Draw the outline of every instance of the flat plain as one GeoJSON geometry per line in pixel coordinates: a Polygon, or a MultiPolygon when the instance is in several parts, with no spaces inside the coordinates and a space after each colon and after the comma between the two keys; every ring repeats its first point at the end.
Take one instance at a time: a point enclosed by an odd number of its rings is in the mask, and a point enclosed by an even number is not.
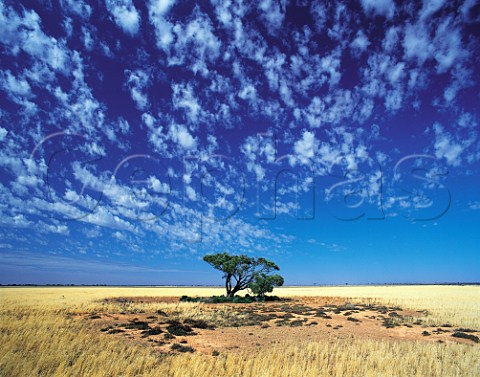
{"type": "Polygon", "coordinates": [[[281,301],[257,302],[247,304],[187,302],[180,302],[180,296],[205,297],[224,294],[223,288],[192,287],[0,287],[0,376],[249,376],[468,376],[480,376],[480,286],[351,286],[346,287],[284,287],[275,289],[274,294],[280,297],[281,301]]]}

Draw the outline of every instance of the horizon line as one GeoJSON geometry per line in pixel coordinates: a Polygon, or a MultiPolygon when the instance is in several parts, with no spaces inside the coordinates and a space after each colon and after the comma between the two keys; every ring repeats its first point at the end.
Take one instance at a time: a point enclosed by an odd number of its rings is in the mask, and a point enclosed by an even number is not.
{"type": "MultiPolygon", "coordinates": [[[[224,285],[196,285],[182,284],[178,285],[146,284],[65,284],[49,283],[45,284],[23,283],[12,283],[10,284],[0,284],[0,287],[4,288],[13,287],[129,287],[176,288],[180,287],[185,288],[224,288],[224,285]]],[[[321,287],[351,287],[374,286],[417,286],[421,285],[450,286],[480,285],[480,281],[478,282],[432,282],[416,283],[412,282],[396,283],[389,282],[383,283],[341,284],[321,284],[305,285],[301,284],[297,285],[285,285],[281,287],[275,287],[275,289],[302,287],[312,287],[316,288],[321,287]]]]}

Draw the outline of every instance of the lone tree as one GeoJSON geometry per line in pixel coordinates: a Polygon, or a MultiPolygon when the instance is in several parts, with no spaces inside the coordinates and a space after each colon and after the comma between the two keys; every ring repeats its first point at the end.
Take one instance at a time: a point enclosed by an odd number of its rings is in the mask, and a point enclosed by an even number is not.
{"type": "Polygon", "coordinates": [[[250,288],[256,294],[262,297],[268,292],[272,291],[274,286],[282,286],[284,281],[282,277],[278,274],[272,275],[273,270],[278,272],[279,268],[275,263],[264,258],[249,257],[245,255],[231,255],[227,253],[218,253],[204,256],[203,260],[208,263],[216,269],[222,271],[224,275],[226,292],[227,297],[233,297],[238,291],[250,288]]]}

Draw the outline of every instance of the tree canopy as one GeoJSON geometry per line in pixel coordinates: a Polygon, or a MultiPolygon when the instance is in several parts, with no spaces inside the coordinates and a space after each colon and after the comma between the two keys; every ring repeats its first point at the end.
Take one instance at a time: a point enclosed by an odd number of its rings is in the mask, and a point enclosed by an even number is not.
{"type": "Polygon", "coordinates": [[[282,286],[284,282],[283,277],[277,274],[271,275],[267,275],[260,272],[249,285],[250,290],[256,295],[264,299],[266,293],[272,292],[275,286],[282,286]]]}
{"type": "Polygon", "coordinates": [[[244,255],[232,255],[225,252],[223,253],[211,254],[204,256],[203,260],[208,263],[214,268],[223,272],[227,297],[233,297],[238,291],[250,288],[252,292],[262,297],[268,292],[272,291],[274,286],[282,286],[284,281],[282,277],[278,274],[272,275],[272,272],[279,270],[279,267],[273,262],[261,257],[257,258],[244,255]]]}

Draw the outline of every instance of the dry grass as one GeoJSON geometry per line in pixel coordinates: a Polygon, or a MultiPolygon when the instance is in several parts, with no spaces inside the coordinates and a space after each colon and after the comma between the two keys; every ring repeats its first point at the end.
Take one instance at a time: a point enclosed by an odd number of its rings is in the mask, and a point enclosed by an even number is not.
{"type": "MultiPolygon", "coordinates": [[[[162,309],[183,317],[201,317],[206,315],[200,303],[143,303],[127,304],[124,308],[100,301],[106,297],[131,296],[180,296],[184,294],[204,296],[223,293],[221,289],[200,288],[0,288],[0,376],[176,376],[180,377],[227,376],[257,377],[266,376],[318,377],[325,376],[476,376],[480,375],[479,345],[447,344],[416,342],[382,341],[349,337],[331,336],[324,342],[284,343],[261,349],[254,355],[221,353],[216,357],[198,354],[166,355],[156,354],[153,348],[124,339],[99,334],[86,322],[73,319],[71,314],[110,310],[115,311],[122,310],[135,311],[162,309]]],[[[275,294],[283,296],[321,296],[344,297],[348,300],[374,301],[416,309],[428,309],[432,313],[430,321],[449,322],[456,326],[479,327],[479,287],[423,287],[362,287],[284,288],[276,290],[275,294]]]]}
{"type": "Polygon", "coordinates": [[[405,309],[420,310],[427,310],[430,314],[422,319],[427,323],[433,325],[440,325],[448,323],[454,326],[480,328],[480,286],[427,286],[366,286],[344,287],[290,287],[278,289],[274,293],[284,296],[325,296],[344,297],[349,301],[365,303],[376,303],[385,305],[400,306],[405,309]]]}

